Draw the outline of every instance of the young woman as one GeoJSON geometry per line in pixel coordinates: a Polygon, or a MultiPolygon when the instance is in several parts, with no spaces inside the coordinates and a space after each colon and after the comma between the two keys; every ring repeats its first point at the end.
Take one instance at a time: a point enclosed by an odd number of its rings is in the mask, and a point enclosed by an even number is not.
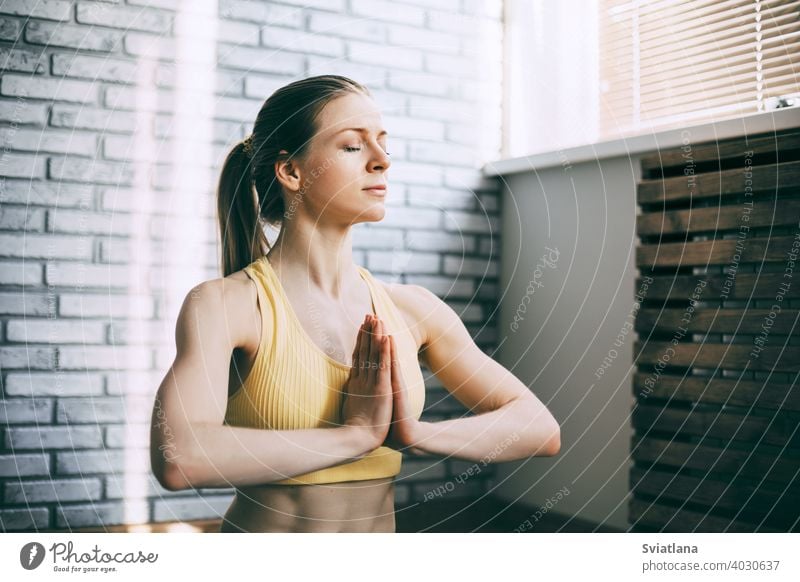
{"type": "Polygon", "coordinates": [[[351,228],[356,223],[381,221],[387,211],[389,152],[379,110],[365,87],[343,76],[327,75],[302,79],[275,91],[261,107],[251,135],[232,149],[221,172],[218,205],[225,277],[203,282],[186,295],[176,326],[177,357],[157,391],[151,433],[152,468],[160,483],[168,489],[236,487],[236,496],[223,521],[222,532],[313,531],[394,532],[394,477],[400,472],[402,453],[450,456],[473,461],[501,461],[556,454],[560,447],[560,427],[541,402],[520,381],[476,346],[456,313],[434,294],[417,285],[385,284],[353,262],[351,228]],[[449,391],[476,415],[439,422],[420,422],[425,390],[418,355],[449,391]],[[282,226],[271,248],[262,227],[269,224],[282,226]]]}

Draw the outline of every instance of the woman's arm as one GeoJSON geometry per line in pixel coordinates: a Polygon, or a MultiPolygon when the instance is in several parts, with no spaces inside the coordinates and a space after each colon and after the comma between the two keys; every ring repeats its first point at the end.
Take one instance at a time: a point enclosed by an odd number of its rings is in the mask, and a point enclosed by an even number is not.
{"type": "Polygon", "coordinates": [[[509,371],[477,347],[459,317],[447,304],[423,287],[409,284],[409,293],[416,295],[412,308],[425,336],[421,356],[428,367],[457,399],[477,415],[436,422],[414,420],[404,411],[408,409],[403,387],[396,391],[395,400],[396,411],[390,438],[393,445],[413,454],[431,454],[473,460],[506,461],[535,456],[554,456],[560,451],[560,426],[541,401],[509,371]]]}
{"type": "Polygon", "coordinates": [[[181,309],[176,327],[176,359],[157,391],[151,426],[151,468],[161,484],[170,490],[204,487],[232,487],[266,483],[356,460],[379,446],[382,438],[376,442],[371,431],[355,425],[343,427],[278,431],[226,426],[224,422],[228,393],[230,360],[234,347],[243,345],[247,327],[252,321],[243,305],[252,305],[256,297],[246,295],[244,286],[236,288],[236,282],[224,280],[224,295],[222,279],[202,283],[188,294],[181,309]]]}

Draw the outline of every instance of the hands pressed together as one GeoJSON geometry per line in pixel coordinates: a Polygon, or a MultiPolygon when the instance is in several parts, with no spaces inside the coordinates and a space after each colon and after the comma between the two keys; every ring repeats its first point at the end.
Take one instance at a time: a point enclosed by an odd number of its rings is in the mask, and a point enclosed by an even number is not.
{"type": "Polygon", "coordinates": [[[353,366],[343,388],[344,395],[342,411],[344,425],[360,428],[376,447],[387,446],[400,451],[414,446],[414,437],[420,422],[411,415],[407,391],[401,373],[394,337],[387,334],[383,321],[369,313],[360,327],[353,355],[353,366]]]}

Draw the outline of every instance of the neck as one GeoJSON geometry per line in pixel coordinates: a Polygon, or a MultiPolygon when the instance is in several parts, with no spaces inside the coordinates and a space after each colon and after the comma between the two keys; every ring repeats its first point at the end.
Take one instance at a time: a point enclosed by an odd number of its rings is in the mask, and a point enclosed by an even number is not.
{"type": "Polygon", "coordinates": [[[359,277],[358,269],[352,258],[352,239],[350,227],[315,225],[309,222],[288,220],[284,222],[278,237],[268,254],[268,258],[273,268],[284,273],[287,277],[300,281],[306,286],[314,288],[336,300],[351,289],[359,277]]]}

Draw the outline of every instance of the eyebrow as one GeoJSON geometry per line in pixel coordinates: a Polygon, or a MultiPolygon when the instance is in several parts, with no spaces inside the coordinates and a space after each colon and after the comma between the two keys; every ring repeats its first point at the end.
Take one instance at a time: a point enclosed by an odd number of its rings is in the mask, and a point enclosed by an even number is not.
{"type": "MultiPolygon", "coordinates": [[[[353,128],[346,128],[338,131],[333,135],[337,135],[345,131],[355,131],[363,133],[369,133],[369,129],[361,127],[355,127],[353,128]]],[[[389,134],[386,130],[382,130],[378,135],[378,137],[389,134]]]]}

